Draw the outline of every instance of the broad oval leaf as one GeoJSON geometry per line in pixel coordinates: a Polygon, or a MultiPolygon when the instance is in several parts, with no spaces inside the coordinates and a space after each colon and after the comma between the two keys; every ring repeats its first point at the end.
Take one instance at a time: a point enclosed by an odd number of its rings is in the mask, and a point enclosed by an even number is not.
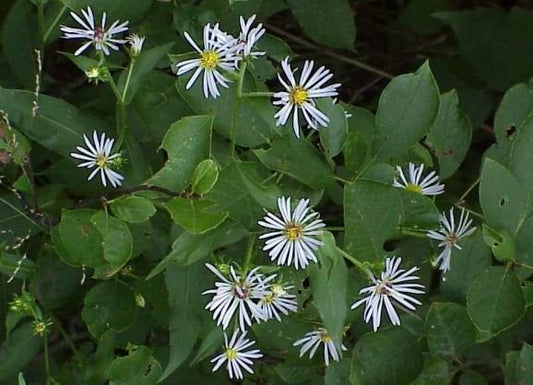
{"type": "Polygon", "coordinates": [[[496,335],[516,323],[523,316],[525,309],[525,299],[519,282],[513,270],[509,267],[494,266],[486,269],[479,274],[474,280],[467,295],[467,307],[468,313],[474,324],[481,332],[486,334],[488,338],[496,335]]]}
{"type": "Polygon", "coordinates": [[[172,219],[192,234],[201,234],[219,226],[228,216],[228,211],[222,211],[220,206],[215,202],[203,199],[188,199],[180,197],[175,197],[164,205],[171,215],[172,219]]]}
{"type": "Polygon", "coordinates": [[[136,303],[134,294],[126,285],[118,281],[105,281],[98,284],[91,289],[86,295],[84,301],[84,306],[82,312],[82,317],[89,330],[93,336],[99,337],[106,331],[111,329],[119,332],[127,328],[133,322],[136,312],[136,303]]]}
{"type": "Polygon", "coordinates": [[[126,196],[115,199],[110,203],[110,208],[114,215],[121,220],[131,223],[142,223],[147,221],[156,211],[155,207],[150,200],[139,196],[132,196],[126,196]]]}
{"type": "Polygon", "coordinates": [[[432,304],[425,321],[425,328],[429,349],[435,355],[441,355],[452,358],[458,359],[463,355],[468,353],[474,344],[475,334],[475,328],[468,316],[466,309],[462,306],[451,302],[437,302],[432,304]]]}

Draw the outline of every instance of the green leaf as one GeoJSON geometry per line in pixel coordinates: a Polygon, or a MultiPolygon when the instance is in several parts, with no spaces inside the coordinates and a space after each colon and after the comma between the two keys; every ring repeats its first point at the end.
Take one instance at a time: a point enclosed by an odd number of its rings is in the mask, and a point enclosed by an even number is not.
{"type": "Polygon", "coordinates": [[[38,232],[44,229],[41,224],[27,214],[22,206],[14,196],[0,196],[0,227],[4,229],[8,229],[10,230],[0,234],[0,243],[5,242],[11,243],[17,237],[21,237],[38,232]]]}
{"type": "Polygon", "coordinates": [[[198,79],[188,91],[184,87],[190,75],[178,78],[176,86],[180,95],[192,110],[199,114],[210,114],[214,116],[214,128],[218,133],[244,147],[255,147],[267,143],[276,131],[274,119],[275,110],[268,98],[246,97],[237,97],[235,83],[231,84],[228,90],[220,86],[221,97],[214,99],[205,97],[202,92],[202,79],[198,79]]]}
{"type": "Polygon", "coordinates": [[[482,271],[474,280],[467,295],[467,306],[468,314],[479,331],[489,334],[489,338],[508,328],[517,322],[523,316],[525,309],[525,300],[518,280],[511,268],[493,266],[482,271]]]}
{"type": "Polygon", "coordinates": [[[51,309],[57,309],[68,304],[73,298],[80,288],[80,283],[82,276],[80,269],[71,267],[62,262],[57,256],[52,253],[46,252],[38,255],[36,273],[32,278],[30,288],[35,297],[44,308],[51,309]]]}
{"type": "Polygon", "coordinates": [[[253,162],[244,162],[239,160],[235,160],[221,171],[217,183],[206,197],[218,203],[221,208],[229,212],[230,218],[240,223],[248,228],[256,228],[257,222],[264,214],[263,208],[275,208],[275,198],[282,195],[280,189],[273,180],[267,183],[262,182],[267,178],[261,174],[266,174],[261,166],[253,162]]]}
{"type": "Polygon", "coordinates": [[[126,285],[118,281],[105,281],[98,284],[92,288],[85,297],[82,313],[82,317],[89,330],[93,336],[97,337],[101,336],[104,332],[110,329],[114,330],[118,332],[127,328],[134,321],[136,310],[136,303],[134,294],[126,285]]]}
{"type": "Polygon", "coordinates": [[[107,275],[107,278],[119,271],[128,261],[131,258],[133,249],[133,242],[131,234],[127,225],[123,222],[101,211],[99,211],[92,216],[90,221],[100,234],[102,238],[103,257],[111,265],[112,269],[107,275]]]}
{"type": "Polygon", "coordinates": [[[319,43],[335,48],[341,48],[352,49],[355,41],[356,29],[354,19],[354,14],[347,0],[333,0],[328,2],[327,5],[321,0],[308,0],[304,2],[296,0],[288,0],[288,4],[301,27],[312,39],[319,43]]]}
{"type": "Polygon", "coordinates": [[[482,231],[485,242],[491,249],[494,255],[497,260],[504,263],[507,262],[515,261],[516,257],[516,249],[514,240],[511,234],[507,230],[503,230],[497,231],[491,228],[488,225],[484,224],[482,226],[482,231]]]}
{"type": "Polygon", "coordinates": [[[450,376],[449,372],[448,363],[446,360],[439,357],[431,356],[427,356],[424,361],[424,366],[420,374],[417,378],[411,385],[449,385],[450,381],[450,376]]]}
{"type": "Polygon", "coordinates": [[[524,198],[526,203],[523,213],[523,219],[532,211],[533,199],[533,171],[530,166],[533,161],[533,153],[531,149],[533,145],[533,116],[529,116],[528,120],[521,126],[513,141],[511,150],[509,163],[510,169],[519,182],[524,193],[524,198]]]}
{"type": "Polygon", "coordinates": [[[472,128],[469,119],[459,108],[459,100],[456,91],[453,90],[440,96],[439,112],[427,135],[426,142],[435,154],[439,161],[439,175],[442,180],[450,176],[458,169],[464,158],[470,145],[472,133],[472,128]]]}
{"type": "Polygon", "coordinates": [[[222,346],[224,342],[224,338],[223,333],[220,327],[216,326],[215,325],[203,339],[194,358],[191,363],[191,366],[199,362],[212,355],[222,346]]]}
{"type": "Polygon", "coordinates": [[[512,175],[510,171],[498,163],[490,159],[486,158],[483,165],[479,190],[480,199],[480,203],[483,210],[484,217],[488,225],[495,229],[505,229],[511,234],[516,234],[526,215],[526,203],[523,191],[517,179],[512,175]]]}
{"type": "Polygon", "coordinates": [[[350,379],[351,365],[349,357],[337,362],[333,361],[326,368],[325,378],[324,385],[345,385],[350,384],[350,379]]]}
{"type": "Polygon", "coordinates": [[[79,109],[63,100],[44,95],[39,95],[39,107],[36,111],[36,115],[31,114],[35,97],[33,92],[27,91],[4,89],[0,88],[0,104],[9,117],[10,123],[31,139],[45,147],[66,157],[70,158],[69,154],[74,151],[76,146],[83,144],[82,134],[89,134],[98,126],[98,131],[106,130],[108,124],[92,116],[80,111],[79,109]]]}
{"type": "Polygon", "coordinates": [[[128,88],[125,97],[125,103],[128,104],[132,101],[134,97],[140,88],[143,81],[147,74],[153,70],[161,59],[165,57],[165,56],[175,43],[172,42],[149,49],[141,51],[140,55],[135,60],[134,65],[129,75],[129,67],[122,72],[116,85],[124,98],[124,88],[129,78],[128,88]]]}
{"type": "Polygon", "coordinates": [[[217,203],[207,200],[188,199],[180,197],[175,197],[164,205],[171,215],[172,219],[179,224],[189,232],[193,234],[202,234],[220,225],[228,217],[228,212],[221,210],[217,203]]]}
{"type": "Polygon", "coordinates": [[[504,369],[504,377],[506,385],[519,385],[517,381],[516,371],[517,367],[517,360],[518,362],[520,352],[516,351],[509,351],[506,355],[506,361],[504,369]]]}
{"type": "Polygon", "coordinates": [[[244,238],[249,233],[244,228],[237,224],[226,221],[216,228],[203,234],[195,235],[185,232],[178,236],[174,242],[171,251],[148,275],[146,279],[150,279],[165,270],[171,264],[176,264],[176,266],[187,266],[207,257],[212,252],[216,249],[230,245],[244,238]]]}
{"type": "Polygon", "coordinates": [[[170,266],[166,271],[165,281],[169,296],[170,320],[169,318],[170,340],[170,353],[169,362],[160,380],[165,379],[177,369],[185,360],[191,352],[200,334],[202,326],[202,316],[204,313],[203,307],[198,303],[202,303],[201,296],[202,290],[209,286],[210,278],[206,272],[207,270],[202,263],[197,263],[184,268],[179,268],[175,266],[170,266]]]}
{"type": "Polygon", "coordinates": [[[533,382],[533,367],[531,364],[533,361],[533,346],[526,343],[524,343],[518,357],[516,361],[516,379],[519,384],[529,384],[533,382]]]}
{"type": "Polygon", "coordinates": [[[390,158],[406,154],[409,148],[423,138],[433,125],[439,109],[439,91],[427,62],[412,74],[405,74],[394,78],[383,91],[380,98],[376,116],[376,137],[374,143],[374,157],[381,160],[386,160],[390,158]]]}
{"type": "Polygon", "coordinates": [[[61,256],[66,263],[76,266],[81,266],[83,265],[95,268],[105,265],[102,234],[93,226],[90,220],[92,216],[96,213],[97,210],[83,209],[77,210],[64,210],[61,216],[61,220],[58,226],[58,236],[55,243],[61,256]],[[60,252],[64,250],[66,254],[60,252]]]}
{"type": "Polygon", "coordinates": [[[7,381],[12,384],[18,372],[28,364],[39,351],[42,346],[42,339],[38,336],[34,335],[33,330],[32,323],[28,322],[18,327],[10,334],[9,339],[4,342],[0,349],[0,382],[7,381]]]}
{"type": "Polygon", "coordinates": [[[110,385],[153,385],[157,384],[161,377],[162,370],[159,363],[152,355],[152,351],[148,348],[144,346],[135,346],[130,345],[128,348],[128,355],[124,357],[119,357],[115,359],[109,367],[108,376],[110,380],[110,385]]]}
{"type": "Polygon", "coordinates": [[[314,189],[322,188],[333,183],[334,181],[331,168],[320,153],[307,141],[295,138],[292,134],[271,142],[271,147],[267,150],[261,149],[253,151],[262,163],[269,169],[283,173],[314,189]]]}
{"type": "Polygon", "coordinates": [[[375,130],[375,119],[374,114],[367,110],[362,108],[349,105],[345,105],[346,111],[352,115],[348,120],[348,131],[344,147],[343,154],[347,170],[350,174],[350,176],[355,177],[364,164],[371,160],[371,150],[372,140],[375,130]]]}
{"type": "MultiPolygon", "coordinates": [[[[91,6],[95,15],[95,19],[100,21],[100,16],[103,12],[107,12],[108,22],[117,19],[124,21],[128,20],[132,22],[141,18],[149,9],[154,0],[138,0],[133,3],[127,0],[117,0],[112,3],[106,0],[62,0],[60,1],[72,10],[79,13],[80,9],[91,6]]],[[[67,25],[71,25],[71,23],[67,23],[67,25]]]]}
{"type": "Polygon", "coordinates": [[[435,228],[438,223],[438,212],[431,200],[422,195],[379,183],[358,179],[355,183],[346,184],[344,194],[345,244],[347,251],[362,261],[374,261],[381,260],[385,254],[383,247],[384,242],[392,236],[400,227],[418,230],[435,228]],[[381,215],[376,215],[377,211],[381,215]]]}
{"type": "Polygon", "coordinates": [[[25,89],[33,89],[35,80],[35,72],[34,68],[36,60],[34,56],[34,50],[37,46],[38,40],[37,21],[35,15],[32,11],[33,7],[30,3],[25,0],[19,0],[14,2],[3,23],[1,34],[1,42],[3,55],[6,59],[18,82],[23,85],[25,89]]]}
{"type": "Polygon", "coordinates": [[[471,283],[476,275],[490,265],[491,259],[490,250],[484,241],[481,231],[476,231],[474,234],[461,241],[462,250],[453,250],[451,257],[451,268],[442,279],[441,286],[441,292],[447,298],[465,303],[466,295],[471,283]]]}
{"type": "Polygon", "coordinates": [[[193,193],[200,194],[204,194],[209,192],[214,186],[218,179],[219,173],[217,165],[214,161],[210,159],[206,159],[198,164],[193,173],[191,179],[191,186],[193,193]]]}
{"type": "Polygon", "coordinates": [[[455,359],[460,359],[462,355],[468,354],[474,344],[475,334],[475,328],[468,316],[466,309],[462,306],[451,302],[436,302],[432,304],[430,309],[426,316],[425,325],[427,340],[430,352],[436,355],[441,355],[455,359]]]}
{"type": "Polygon", "coordinates": [[[476,371],[472,370],[465,370],[461,375],[459,379],[459,385],[488,385],[487,381],[481,374],[476,371]]]}
{"type": "Polygon", "coordinates": [[[436,17],[445,23],[451,26],[458,40],[462,55],[475,72],[478,77],[485,80],[491,88],[503,91],[515,83],[529,79],[533,74],[533,47],[524,40],[522,36],[528,36],[533,33],[533,25],[531,21],[533,14],[531,10],[512,8],[508,11],[500,8],[480,8],[458,12],[449,12],[437,13],[436,17]]]}
{"type": "Polygon", "coordinates": [[[343,258],[336,249],[335,239],[330,232],[324,232],[322,237],[323,245],[318,249],[317,256],[320,262],[320,268],[317,264],[313,264],[308,267],[310,282],[313,295],[313,301],[317,308],[324,325],[330,334],[337,347],[341,346],[347,310],[346,298],[347,282],[347,269],[343,258]]]}
{"type": "Polygon", "coordinates": [[[109,206],[114,215],[120,220],[131,223],[142,223],[147,221],[157,211],[151,201],[143,197],[130,195],[131,196],[124,196],[113,200],[109,206]]]}
{"type": "Polygon", "coordinates": [[[378,333],[369,333],[360,338],[355,347],[352,365],[352,373],[358,377],[359,383],[367,385],[380,385],[384,384],[393,385],[405,385],[409,384],[418,376],[422,369],[423,363],[423,359],[421,353],[421,344],[419,338],[411,334],[401,327],[395,327],[382,330],[378,333]]]}
{"type": "Polygon", "coordinates": [[[168,159],[164,167],[146,182],[175,191],[181,191],[188,185],[191,175],[199,162],[209,157],[210,151],[213,117],[209,115],[201,115],[197,116],[187,116],[172,124],[163,139],[161,146],[167,153],[168,159]]]}
{"type": "Polygon", "coordinates": [[[494,121],[494,132],[497,142],[502,144],[510,142],[513,138],[515,132],[527,121],[529,116],[533,111],[533,84],[530,82],[526,83],[520,83],[513,86],[505,93],[495,114],[494,121]]]}
{"type": "Polygon", "coordinates": [[[321,143],[329,158],[332,158],[340,154],[343,149],[347,134],[348,126],[345,110],[340,104],[334,104],[332,99],[328,98],[321,98],[317,100],[317,106],[329,119],[328,127],[322,127],[319,129],[320,139],[321,143]]]}
{"type": "Polygon", "coordinates": [[[15,278],[24,279],[30,278],[36,271],[36,264],[32,260],[26,259],[22,260],[22,256],[18,255],[12,255],[7,253],[4,251],[0,253],[0,272],[9,277],[15,275],[15,278]],[[14,275],[15,271],[18,272],[14,275]]]}

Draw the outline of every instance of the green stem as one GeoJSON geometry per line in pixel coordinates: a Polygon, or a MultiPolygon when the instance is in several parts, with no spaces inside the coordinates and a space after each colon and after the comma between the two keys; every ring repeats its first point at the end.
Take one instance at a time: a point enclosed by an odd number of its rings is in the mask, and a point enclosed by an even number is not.
{"type": "Polygon", "coordinates": [[[483,215],[475,211],[459,205],[460,204],[454,204],[454,208],[455,207],[459,209],[463,209],[474,216],[475,216],[482,219],[484,218],[483,215]]]}
{"type": "Polygon", "coordinates": [[[255,235],[251,234],[249,238],[246,250],[245,261],[244,265],[245,271],[248,271],[251,265],[254,244],[255,242],[255,235]]]}
{"type": "Polygon", "coordinates": [[[43,337],[44,341],[44,350],[45,362],[46,382],[48,385],[50,382],[50,367],[49,363],[48,344],[48,338],[46,335],[43,337]]]}
{"type": "Polygon", "coordinates": [[[116,145],[116,148],[120,148],[125,138],[126,130],[127,126],[126,111],[124,102],[121,94],[109,70],[106,67],[106,73],[110,87],[115,95],[117,101],[116,120],[117,127],[118,133],[118,137],[116,145]]]}
{"type": "Polygon", "coordinates": [[[462,202],[475,187],[480,183],[481,177],[478,177],[468,189],[463,193],[459,199],[459,202],[462,202]]]}
{"type": "Polygon", "coordinates": [[[351,262],[359,269],[366,274],[367,274],[369,270],[365,265],[349,254],[337,246],[335,246],[337,251],[346,259],[351,262]]]}
{"type": "Polygon", "coordinates": [[[108,80],[108,82],[117,100],[117,102],[122,103],[122,96],[109,70],[109,69],[106,68],[106,76],[108,80]]]}
{"type": "Polygon", "coordinates": [[[67,5],[63,5],[60,11],[47,30],[44,34],[42,39],[45,44],[48,39],[48,38],[53,30],[55,30],[55,28],[57,24],[67,9],[67,5]]]}
{"type": "Polygon", "coordinates": [[[130,66],[129,64],[128,72],[121,99],[123,103],[125,103],[127,91],[129,87],[129,85],[131,78],[133,68],[135,63],[135,59],[133,58],[131,61],[130,66]]]}
{"type": "Polygon", "coordinates": [[[419,237],[425,238],[427,236],[425,231],[418,230],[414,230],[407,228],[401,228],[401,233],[405,235],[409,235],[419,237]]]}
{"type": "Polygon", "coordinates": [[[344,184],[350,184],[351,182],[342,178],[341,178],[337,176],[333,176],[334,179],[344,184]]]}
{"type": "Polygon", "coordinates": [[[238,96],[243,97],[271,97],[275,94],[272,92],[268,92],[264,91],[266,92],[252,92],[242,93],[238,96]]]}
{"type": "Polygon", "coordinates": [[[241,61],[242,65],[239,70],[237,85],[237,97],[239,97],[239,98],[243,96],[243,91],[242,93],[244,78],[247,66],[247,62],[245,61],[241,61]]]}

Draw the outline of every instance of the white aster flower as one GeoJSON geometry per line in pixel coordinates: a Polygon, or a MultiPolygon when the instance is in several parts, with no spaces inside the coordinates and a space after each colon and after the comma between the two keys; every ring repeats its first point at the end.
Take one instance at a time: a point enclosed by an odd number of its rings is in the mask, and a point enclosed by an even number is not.
{"type": "Polygon", "coordinates": [[[276,120],[276,125],[285,125],[292,112],[292,124],[295,135],[299,138],[300,133],[299,124],[299,113],[301,113],[310,127],[317,130],[319,125],[327,127],[329,119],[326,115],[316,108],[314,99],[325,97],[334,97],[338,95],[337,89],[340,85],[339,83],[326,86],[323,85],[332,78],[333,74],[323,66],[319,68],[312,74],[314,63],[313,61],[305,61],[300,77],[299,81],[297,82],[294,75],[297,69],[293,71],[290,66],[288,57],[281,62],[281,65],[287,81],[283,80],[282,76],[278,72],[278,78],[286,91],[278,92],[274,94],[274,105],[283,107],[273,116],[276,120]]]}
{"type": "Polygon", "coordinates": [[[396,167],[400,180],[396,178],[394,179],[393,186],[425,195],[438,195],[444,193],[444,185],[439,183],[439,178],[435,171],[432,171],[422,179],[422,175],[424,168],[424,163],[417,166],[410,162],[408,166],[409,170],[409,178],[407,179],[401,167],[396,165],[396,167]]]}
{"type": "Polygon", "coordinates": [[[439,269],[445,272],[450,270],[450,259],[453,246],[461,251],[461,247],[456,243],[462,238],[470,235],[475,231],[476,227],[470,228],[472,221],[469,217],[468,211],[467,213],[463,207],[457,226],[456,225],[453,210],[455,209],[452,207],[449,212],[449,220],[444,211],[440,216],[440,229],[437,231],[428,231],[427,236],[433,239],[441,241],[438,245],[440,247],[444,247],[438,256],[436,263],[440,264],[439,269]]]}
{"type": "MultiPolygon", "coordinates": [[[[335,361],[339,361],[340,356],[334,343],[327,329],[323,328],[319,328],[316,330],[308,333],[302,338],[294,342],[293,346],[302,345],[300,349],[300,358],[308,351],[310,351],[309,356],[310,360],[313,357],[320,345],[323,345],[324,351],[324,361],[327,367],[330,361],[330,356],[335,361]]],[[[341,348],[344,352],[348,349],[345,346],[341,344],[341,348]]]]}
{"type": "Polygon", "coordinates": [[[145,39],[145,37],[142,37],[136,34],[133,34],[129,36],[128,35],[127,40],[130,45],[130,52],[132,57],[137,57],[140,53],[142,49],[145,39]]]}
{"type": "Polygon", "coordinates": [[[257,223],[265,228],[274,230],[274,231],[263,234],[258,238],[263,239],[267,238],[263,250],[268,251],[272,261],[277,261],[277,265],[293,265],[297,269],[306,267],[310,262],[318,262],[314,253],[323,243],[315,238],[322,233],[321,228],[325,226],[323,222],[319,217],[319,213],[315,212],[309,213],[309,199],[301,199],[297,205],[293,213],[291,213],[291,202],[290,198],[280,197],[277,202],[279,210],[281,214],[281,218],[267,211],[267,215],[257,223]]]}
{"type": "Polygon", "coordinates": [[[217,371],[225,362],[230,379],[243,379],[243,369],[249,373],[253,374],[252,366],[254,362],[252,360],[260,358],[264,355],[257,349],[245,351],[245,350],[256,343],[246,338],[246,332],[243,332],[239,337],[239,331],[237,328],[234,332],[229,342],[226,333],[224,333],[225,345],[225,351],[211,360],[211,362],[215,364],[212,371],[217,371]]]}
{"type": "Polygon", "coordinates": [[[204,27],[203,34],[203,41],[204,49],[200,49],[189,34],[185,31],[184,36],[199,55],[199,58],[182,61],[176,64],[176,75],[180,76],[194,69],[196,69],[186,85],[186,90],[191,87],[203,71],[203,92],[206,99],[210,96],[216,98],[221,95],[218,89],[218,85],[227,88],[229,80],[223,76],[220,70],[229,71],[234,71],[234,63],[238,60],[235,54],[236,47],[231,39],[223,44],[219,42],[220,31],[217,26],[211,28],[210,23],[204,27]]]}
{"type": "Polygon", "coordinates": [[[376,278],[373,274],[369,273],[369,277],[373,284],[360,290],[359,295],[364,294],[368,296],[354,303],[351,308],[352,310],[365,303],[364,318],[365,322],[369,323],[372,319],[373,329],[376,332],[381,323],[381,314],[384,303],[389,318],[393,325],[400,325],[400,319],[394,307],[395,304],[399,304],[410,310],[415,310],[415,305],[419,305],[422,303],[410,295],[413,294],[424,294],[424,286],[420,284],[408,282],[420,279],[412,274],[419,269],[416,265],[407,271],[399,268],[402,259],[398,257],[393,257],[385,259],[385,269],[381,274],[380,278],[376,278]]]}
{"type": "Polygon", "coordinates": [[[112,138],[106,138],[105,133],[102,133],[99,139],[97,132],[93,131],[93,144],[85,134],[83,137],[86,147],[78,146],[75,149],[80,153],[71,153],[70,156],[85,162],[78,164],[78,167],[94,168],[87,179],[90,180],[99,172],[103,186],[107,186],[107,179],[113,187],[120,186],[123,179],[123,176],[111,169],[120,159],[121,154],[119,152],[111,154],[114,141],[112,138]]]}
{"type": "Polygon", "coordinates": [[[223,281],[221,282],[215,282],[215,289],[206,290],[201,294],[215,294],[210,302],[204,308],[213,312],[213,318],[217,323],[217,325],[222,325],[223,330],[227,329],[235,313],[238,312],[238,320],[239,326],[242,331],[246,331],[246,326],[251,326],[252,319],[261,320],[267,320],[262,308],[257,303],[266,293],[266,289],[267,283],[276,276],[272,276],[264,280],[262,275],[258,273],[259,267],[252,269],[247,275],[243,277],[237,274],[232,266],[230,266],[230,279],[227,278],[211,264],[206,263],[206,267],[219,278],[223,281]]]}
{"type": "Polygon", "coordinates": [[[267,291],[261,298],[258,303],[267,319],[275,318],[279,321],[281,321],[280,313],[287,315],[291,312],[296,312],[298,307],[295,295],[287,293],[289,290],[295,287],[291,286],[285,286],[279,283],[274,283],[267,287],[267,291]]]}
{"type": "Polygon", "coordinates": [[[253,49],[258,40],[263,36],[266,31],[262,23],[252,28],[252,26],[257,16],[254,14],[246,21],[241,15],[240,20],[240,25],[241,29],[240,34],[238,40],[242,45],[237,54],[241,55],[245,57],[250,57],[261,56],[266,54],[266,52],[260,51],[253,51],[253,49]]]}
{"type": "Polygon", "coordinates": [[[127,40],[114,38],[114,35],[124,32],[128,30],[128,20],[122,23],[118,20],[114,21],[110,27],[106,30],[106,12],[103,13],[100,26],[96,24],[92,10],[89,5],[86,10],[81,9],[83,19],[74,12],[70,12],[71,16],[80,24],[82,28],[75,28],[61,25],[60,30],[64,33],[63,38],[68,39],[83,39],[88,40],[74,54],[79,55],[91,45],[94,45],[95,49],[99,51],[103,51],[106,56],[110,54],[109,48],[115,50],[119,49],[118,45],[126,43],[127,40]]]}

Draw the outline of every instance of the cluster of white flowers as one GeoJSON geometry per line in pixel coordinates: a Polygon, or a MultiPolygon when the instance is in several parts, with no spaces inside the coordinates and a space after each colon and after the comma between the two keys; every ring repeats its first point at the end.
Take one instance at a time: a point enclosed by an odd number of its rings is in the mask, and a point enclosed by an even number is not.
{"type": "MultiPolygon", "coordinates": [[[[230,339],[224,331],[224,352],[212,359],[213,372],[225,364],[230,379],[242,379],[244,372],[253,373],[253,360],[263,357],[258,349],[248,350],[255,342],[247,338],[247,328],[253,324],[275,319],[281,322],[282,317],[298,311],[296,295],[289,293],[294,287],[281,282],[276,274],[263,275],[260,266],[242,271],[234,266],[222,265],[218,268],[206,262],[206,266],[219,280],[214,287],[201,293],[213,296],[204,309],[211,311],[216,324],[226,331],[232,324],[235,328],[230,339]]],[[[177,62],[174,68],[177,76],[192,72],[184,88],[190,89],[202,73],[203,96],[216,98],[221,95],[218,87],[229,88],[227,73],[241,70],[240,64],[267,53],[255,49],[256,42],[266,33],[262,23],[254,26],[256,15],[246,19],[240,16],[240,31],[237,37],[222,31],[217,23],[204,25],[202,48],[184,31],[184,36],[196,52],[198,57],[177,62]]],[[[277,203],[279,214],[266,211],[264,218],[257,223],[268,231],[258,237],[265,240],[262,250],[267,252],[272,262],[299,270],[318,262],[316,252],[324,243],[319,239],[325,226],[319,213],[309,208],[310,199],[300,199],[293,210],[290,197],[279,197],[277,203]]],[[[330,97],[337,101],[339,83],[326,85],[334,75],[323,66],[316,69],[313,61],[305,61],[297,81],[295,76],[299,69],[292,69],[288,57],[281,61],[282,74],[277,75],[284,90],[273,94],[273,104],[281,108],[273,115],[277,125],[284,125],[291,119],[294,133],[299,139],[301,116],[310,128],[328,127],[329,117],[317,108],[316,99],[330,97]]],[[[376,332],[381,324],[383,307],[392,325],[401,323],[396,307],[413,311],[421,302],[413,296],[424,294],[424,288],[415,274],[419,269],[416,265],[406,270],[400,267],[402,258],[393,256],[385,259],[385,266],[379,277],[367,270],[371,284],[358,292],[364,297],[352,303],[351,310],[364,305],[363,318],[376,332]]],[[[96,24],[92,8],[81,11],[82,17],[71,11],[71,15],[82,28],[60,26],[64,39],[87,39],[74,54],[79,55],[90,46],[106,55],[112,50],[118,50],[121,44],[129,44],[127,51],[133,63],[142,50],[145,38],[134,34],[124,39],[115,36],[128,30],[128,22],[115,21],[106,29],[106,12],[103,13],[100,24],[96,24]]],[[[93,169],[88,177],[90,181],[98,172],[103,185],[120,186],[124,177],[114,170],[121,165],[121,153],[113,151],[114,140],[94,131],[91,140],[84,135],[85,147],[77,146],[71,157],[83,161],[77,166],[93,169]]],[[[428,237],[440,241],[437,246],[442,249],[435,262],[443,272],[450,270],[452,248],[462,249],[457,243],[461,238],[471,235],[475,230],[467,212],[463,208],[457,224],[452,207],[448,215],[441,213],[439,230],[426,232],[428,237]]],[[[398,175],[392,182],[392,186],[428,196],[435,196],[444,193],[444,185],[439,182],[439,177],[434,170],[424,176],[424,165],[408,163],[408,174],[400,166],[396,166],[398,175]]],[[[335,344],[327,328],[319,327],[293,343],[300,348],[300,357],[308,352],[311,359],[322,345],[325,365],[329,365],[330,360],[338,361],[345,346],[335,344]]]]}
{"type": "Polygon", "coordinates": [[[184,32],[184,36],[198,54],[197,58],[181,61],[176,64],[176,75],[180,76],[194,69],[193,74],[185,85],[188,90],[194,83],[203,71],[203,80],[202,84],[204,96],[216,98],[220,96],[219,85],[225,88],[228,87],[229,80],[224,76],[224,72],[232,72],[238,70],[240,61],[265,54],[265,52],[255,51],[254,47],[256,43],[264,34],[265,30],[261,24],[252,28],[253,23],[257,17],[254,15],[246,21],[241,16],[240,21],[241,30],[239,36],[235,37],[225,32],[221,31],[218,24],[212,26],[209,24],[205,25],[203,31],[203,49],[199,47],[189,34],[188,32],[184,32]]]}
{"type": "MultiPolygon", "coordinates": [[[[454,247],[460,250],[461,246],[457,243],[461,238],[469,236],[475,231],[475,227],[471,227],[472,221],[469,217],[469,214],[462,208],[458,224],[456,225],[452,206],[449,212],[449,217],[447,217],[445,212],[441,213],[440,218],[440,228],[436,231],[428,231],[426,236],[439,241],[438,247],[444,247],[435,262],[443,272],[449,271],[451,267],[450,263],[452,250],[454,247]]],[[[412,163],[408,164],[409,173],[407,179],[400,165],[396,167],[399,179],[395,178],[393,182],[393,186],[424,195],[430,196],[435,195],[441,195],[444,191],[444,185],[439,183],[439,177],[435,171],[431,171],[428,175],[422,178],[424,168],[424,164],[416,165],[412,163]]]]}
{"type": "Polygon", "coordinates": [[[117,51],[122,44],[130,43],[132,55],[135,56],[139,54],[142,48],[144,42],[144,38],[134,34],[125,39],[115,37],[115,36],[127,31],[128,27],[129,21],[121,22],[116,20],[106,29],[107,15],[105,11],[102,15],[101,21],[98,25],[96,21],[92,9],[89,5],[86,10],[81,10],[82,17],[71,11],[70,14],[75,21],[79,24],[81,28],[72,27],[61,25],[60,29],[63,33],[63,38],[68,39],[78,39],[87,40],[75,52],[75,56],[79,55],[93,44],[95,50],[103,52],[106,56],[110,54],[110,49],[117,51]]]}
{"type": "MultiPolygon", "coordinates": [[[[218,24],[212,26],[208,24],[204,26],[203,35],[203,48],[200,48],[186,31],[184,36],[198,54],[197,58],[181,61],[176,64],[176,75],[180,76],[194,69],[193,73],[184,87],[189,90],[203,71],[203,93],[206,98],[211,97],[216,98],[220,96],[218,85],[228,89],[229,79],[224,76],[224,72],[233,72],[239,70],[239,63],[244,59],[265,55],[266,52],[254,50],[254,46],[266,31],[261,24],[252,28],[256,15],[246,20],[241,16],[240,21],[241,32],[237,38],[225,32],[221,31],[218,24]]],[[[294,79],[297,69],[291,69],[288,56],[280,63],[285,79],[278,73],[279,80],[286,91],[275,92],[273,104],[281,108],[274,116],[277,125],[285,125],[292,114],[292,124],[295,135],[300,138],[300,125],[299,115],[303,116],[307,124],[312,128],[316,129],[320,126],[327,127],[330,119],[317,108],[315,100],[319,98],[338,96],[337,89],[341,84],[324,85],[334,76],[329,70],[322,66],[313,72],[314,61],[305,61],[299,80],[294,79]]]]}

